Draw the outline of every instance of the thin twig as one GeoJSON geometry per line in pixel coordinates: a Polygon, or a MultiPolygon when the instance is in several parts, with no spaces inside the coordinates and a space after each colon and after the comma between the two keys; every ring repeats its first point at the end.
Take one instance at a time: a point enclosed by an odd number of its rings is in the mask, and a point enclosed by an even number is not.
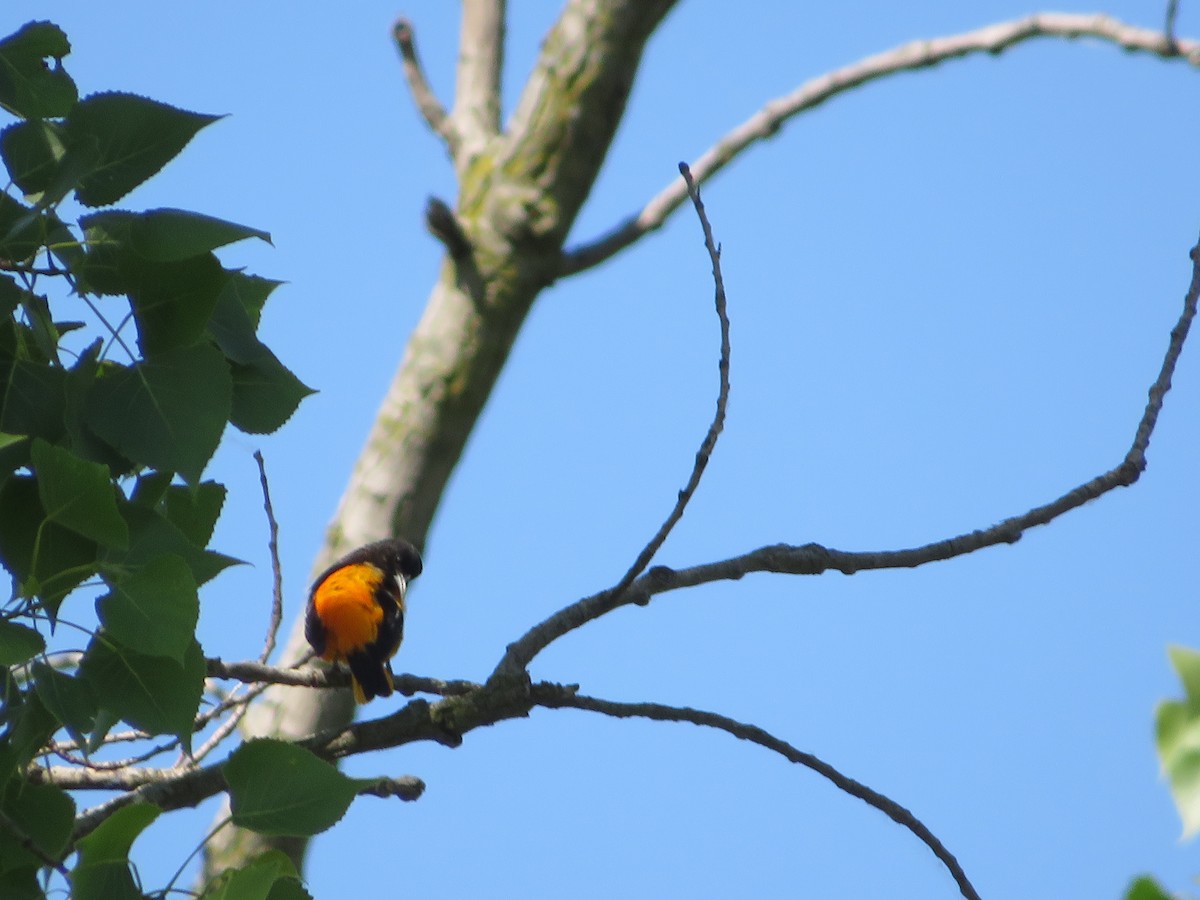
{"type": "Polygon", "coordinates": [[[621,596],[606,590],[580,600],[556,612],[510,645],[492,677],[524,671],[536,655],[558,638],[626,603],[646,604],[653,595],[721,580],[736,580],[756,571],[798,575],[817,575],[833,569],[848,575],[859,571],[910,568],[962,556],[987,547],[1017,542],[1028,529],[1044,525],[1117,488],[1134,485],[1146,467],[1146,452],[1200,300],[1200,243],[1189,252],[1194,266],[1183,309],[1174,327],[1157,377],[1149,389],[1147,405],[1137,425],[1131,447],[1119,464],[1051,501],[991,526],[910,549],[859,552],[841,551],[813,543],[797,546],[782,544],[767,546],[737,557],[680,570],[656,566],[634,581],[621,596]]]}
{"type": "Polygon", "coordinates": [[[191,756],[188,762],[189,767],[194,768],[208,755],[214,750],[237,728],[248,711],[249,704],[268,688],[270,684],[264,683],[253,686],[244,695],[232,700],[232,705],[236,707],[236,712],[219,725],[215,730],[191,756]]]}
{"type": "Polygon", "coordinates": [[[1164,33],[1168,41],[1173,44],[1175,43],[1175,30],[1176,18],[1178,10],[1178,0],[1169,0],[1166,10],[1164,28],[1164,33]]]}
{"type": "Polygon", "coordinates": [[[720,249],[715,243],[710,223],[691,173],[686,163],[680,162],[679,169],[701,224],[705,246],[711,261],[715,292],[715,306],[720,328],[719,388],[714,417],[696,455],[694,465],[684,489],[679,492],[673,509],[656,533],[639,554],[634,563],[610,592],[614,597],[620,597],[629,586],[647,567],[681,517],[698,486],[724,425],[729,393],[730,325],[727,313],[726,296],[720,264],[720,249]]]}
{"type": "MultiPolygon", "coordinates": [[[[703,184],[753,144],[775,135],[788,120],[844,92],[900,72],[930,67],[952,59],[983,53],[996,55],[1030,39],[1048,37],[1070,39],[1090,37],[1113,43],[1128,51],[1145,52],[1167,59],[1185,59],[1193,65],[1200,65],[1200,41],[1168,38],[1161,31],[1139,28],[1105,15],[1042,13],[948,37],[912,42],[864,59],[805,82],[791,93],[767,102],[758,112],[723,136],[691,165],[697,183],[703,184]]],[[[687,198],[687,191],[675,180],[636,213],[593,242],[563,251],[558,277],[573,275],[604,262],[648,233],[658,229],[687,198]]]]}
{"type": "Polygon", "coordinates": [[[453,154],[459,140],[445,109],[432,90],[416,50],[414,33],[411,23],[402,17],[393,26],[393,37],[401,56],[406,80],[418,109],[429,128],[446,142],[449,151],[453,154]]]}
{"type": "Polygon", "coordinates": [[[540,692],[535,685],[535,699],[539,705],[549,708],[570,708],[600,713],[619,718],[645,718],[658,721],[683,722],[716,729],[758,745],[779,754],[791,762],[808,768],[830,781],[840,790],[863,801],[906,828],[925,844],[950,872],[963,896],[969,900],[979,900],[978,894],[955,857],[930,830],[911,811],[879,792],[843,774],[830,764],[779,739],[759,727],[739,722],[718,714],[687,708],[678,708],[655,703],[620,703],[564,692],[540,692]]]}
{"type": "Polygon", "coordinates": [[[265,510],[269,529],[269,538],[268,547],[272,563],[273,583],[273,596],[270,619],[264,648],[258,660],[265,665],[276,645],[277,634],[281,623],[283,601],[282,578],[278,547],[278,524],[273,510],[264,458],[260,450],[255,450],[253,456],[258,466],[265,510]]]}
{"type": "Polygon", "coordinates": [[[402,800],[411,802],[420,798],[425,788],[425,783],[419,778],[412,776],[403,776],[399,778],[381,778],[359,789],[359,795],[368,795],[382,798],[397,797],[402,800]]]}
{"type": "MultiPolygon", "coordinates": [[[[259,657],[259,663],[265,665],[276,645],[278,630],[281,624],[283,596],[281,567],[278,548],[278,523],[274,514],[263,453],[256,449],[253,455],[258,467],[269,532],[268,547],[272,563],[273,583],[273,596],[271,612],[264,647],[259,657]]],[[[233,713],[192,753],[181,758],[179,768],[194,769],[238,727],[248,710],[250,702],[259,696],[268,685],[264,683],[254,686],[241,697],[232,693],[214,709],[197,717],[196,726],[198,730],[224,712],[232,709],[233,713]]]]}
{"type": "Polygon", "coordinates": [[[51,743],[46,749],[66,762],[75,765],[98,771],[112,771],[138,765],[175,748],[178,744],[178,739],[174,739],[166,743],[158,745],[141,754],[124,759],[108,761],[98,761],[82,756],[63,748],[58,742],[51,743]]]}
{"type": "MultiPolygon", "coordinates": [[[[154,736],[149,733],[138,730],[131,730],[106,735],[102,743],[103,746],[123,742],[144,741],[154,736]]],[[[52,752],[81,750],[86,742],[82,743],[72,740],[52,742],[47,748],[52,752]]],[[[177,738],[159,748],[159,752],[164,752],[173,748],[178,742],[177,738]]]]}

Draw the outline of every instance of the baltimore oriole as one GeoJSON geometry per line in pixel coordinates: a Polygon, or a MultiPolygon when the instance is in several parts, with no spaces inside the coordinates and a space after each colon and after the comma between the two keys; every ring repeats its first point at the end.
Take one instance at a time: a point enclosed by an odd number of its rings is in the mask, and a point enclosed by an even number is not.
{"type": "Polygon", "coordinates": [[[310,591],[305,620],[305,634],[314,651],[327,661],[347,661],[351,672],[356,701],[363,703],[377,696],[387,697],[393,693],[393,676],[390,661],[402,642],[407,586],[422,570],[422,560],[417,550],[405,540],[395,539],[369,544],[350,553],[332,565],[316,579],[310,591]]]}

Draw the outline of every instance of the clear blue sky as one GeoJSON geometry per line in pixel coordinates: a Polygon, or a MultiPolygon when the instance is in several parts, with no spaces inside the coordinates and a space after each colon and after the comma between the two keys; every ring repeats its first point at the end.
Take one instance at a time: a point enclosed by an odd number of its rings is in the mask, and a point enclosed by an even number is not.
{"type": "MultiPolygon", "coordinates": [[[[658,560],[679,567],[783,541],[867,550],[907,547],[987,525],[1046,501],[1118,462],[1127,449],[1191,273],[1186,253],[1200,231],[1198,71],[1094,43],[1041,42],[874,85],[825,105],[750,152],[704,191],[724,257],[733,333],[732,392],[727,426],[697,497],[658,560]]],[[[984,898],[1114,897],[1145,870],[1179,891],[1200,871],[1198,845],[1185,844],[1152,748],[1153,705],[1178,690],[1165,656],[1168,642],[1200,646],[1200,346],[1187,348],[1141,481],[1007,546],[916,571],[805,578],[759,575],[627,608],[558,642],[531,672],[609,699],[687,704],[758,724],[910,807],[956,854],[984,898]]],[[[209,654],[248,659],[260,650],[270,597],[270,571],[252,450],[266,452],[279,517],[289,619],[302,606],[312,561],[381,397],[436,275],[440,249],[420,224],[425,196],[454,197],[451,167],[412,109],[388,31],[396,14],[410,16],[432,82],[449,105],[457,46],[457,3],[205,4],[7,0],[0,30],[50,16],[74,42],[68,67],[83,90],[124,89],[205,113],[229,113],[127,203],[192,208],[271,231],[275,246],[237,246],[224,259],[284,281],[263,322],[266,339],[318,394],[272,439],[230,434],[209,473],[232,488],[215,545],[256,565],[224,573],[202,596],[201,641],[209,654]]],[[[364,799],[312,851],[307,881],[315,897],[956,897],[954,883],[921,843],[880,814],[763,750],[696,728],[546,711],[469,736],[462,748],[412,747],[352,760],[353,773],[421,776],[429,787],[418,804],[364,799]]],[[[669,510],[712,412],[718,340],[709,270],[694,217],[686,213],[602,269],[559,283],[541,297],[438,512],[397,669],[437,677],[485,678],[509,642],[556,608],[616,581],[669,510]]],[[[652,41],[624,126],[574,237],[592,237],[639,206],[726,130],[805,79],[911,39],[954,33],[1031,11],[1017,2],[729,3],[687,0],[652,41]]],[[[147,887],[161,886],[211,823],[212,804],[161,820],[134,848],[147,887]]],[[[559,3],[512,3],[504,102],[511,106],[559,3]]],[[[1165,3],[1108,2],[1106,12],[1156,27],[1165,3]]],[[[1200,10],[1183,2],[1179,33],[1200,36],[1200,10]]]]}

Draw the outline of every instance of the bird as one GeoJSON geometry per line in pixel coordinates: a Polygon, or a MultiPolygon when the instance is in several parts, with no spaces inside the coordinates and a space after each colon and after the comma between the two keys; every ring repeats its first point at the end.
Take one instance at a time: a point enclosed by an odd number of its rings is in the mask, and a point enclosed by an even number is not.
{"type": "Polygon", "coordinates": [[[422,557],[413,545],[402,539],[387,539],[363,546],[342,557],[316,578],[309,593],[305,621],[305,636],[317,655],[328,661],[345,661],[350,669],[355,700],[361,704],[377,697],[389,697],[394,689],[391,661],[402,641],[406,606],[405,599],[409,583],[422,573],[422,557]]]}

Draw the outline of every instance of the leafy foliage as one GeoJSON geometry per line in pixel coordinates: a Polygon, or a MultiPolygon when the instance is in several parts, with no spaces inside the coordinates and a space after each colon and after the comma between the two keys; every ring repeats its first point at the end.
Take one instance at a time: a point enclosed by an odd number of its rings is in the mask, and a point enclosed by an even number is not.
{"type": "MultiPolygon", "coordinates": [[[[0,42],[0,106],[11,120],[0,132],[0,152],[10,185],[0,196],[0,562],[12,577],[13,591],[0,610],[0,725],[0,895],[41,897],[48,883],[39,875],[79,851],[70,879],[73,897],[142,897],[127,856],[134,838],[159,815],[155,806],[122,807],[72,845],[76,805],[61,788],[31,780],[25,767],[58,734],[74,754],[94,754],[120,721],[188,750],[195,732],[205,676],[204,652],[195,639],[199,587],[236,560],[208,548],[226,488],[201,478],[229,423],[249,433],[267,433],[283,425],[309,391],[256,335],[261,311],[276,282],[225,268],[214,252],[239,240],[271,241],[267,232],[184,209],[111,209],[164,166],[216,118],[123,92],[81,96],[62,63],[72,48],[63,30],[48,22],[32,22],[0,42]],[[47,642],[69,611],[73,628],[90,613],[67,602],[83,584],[99,586],[91,635],[82,653],[54,653],[47,642]]],[[[271,856],[230,877],[218,896],[304,896],[291,864],[271,856]]],[[[258,747],[234,767],[256,772],[258,747]]]]}
{"type": "Polygon", "coordinates": [[[311,896],[301,887],[298,874],[291,860],[280,851],[274,850],[266,853],[241,869],[226,872],[213,883],[204,895],[205,900],[307,900],[311,900],[311,896]]]}
{"type": "Polygon", "coordinates": [[[1125,895],[1125,900],[1171,900],[1171,896],[1153,879],[1147,876],[1141,876],[1131,884],[1125,895]]]}
{"type": "Polygon", "coordinates": [[[1183,684],[1185,695],[1183,700],[1163,701],[1158,708],[1156,718],[1156,737],[1158,753],[1163,770],[1169,781],[1172,794],[1184,825],[1184,837],[1193,837],[1200,828],[1200,652],[1176,646],[1169,649],[1172,663],[1183,684]]]}
{"type": "Polygon", "coordinates": [[[357,781],[342,774],[331,765],[299,746],[278,740],[261,739],[247,742],[231,756],[223,769],[230,788],[233,822],[238,825],[264,834],[284,836],[311,836],[329,828],[342,817],[361,786],[370,783],[357,781]]]}

